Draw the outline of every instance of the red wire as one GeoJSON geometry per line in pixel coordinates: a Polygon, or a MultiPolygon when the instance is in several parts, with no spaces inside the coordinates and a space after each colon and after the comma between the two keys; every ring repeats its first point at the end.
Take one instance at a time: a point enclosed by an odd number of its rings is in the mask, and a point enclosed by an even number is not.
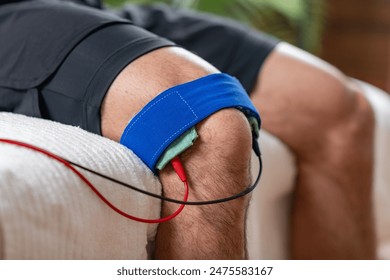
{"type": "MultiPolygon", "coordinates": [[[[14,145],[23,147],[43,154],[63,164],[79,177],[83,182],[85,182],[100,199],[113,210],[119,214],[129,219],[145,223],[160,223],[168,221],[174,218],[181,213],[185,205],[181,204],[179,208],[175,212],[168,216],[162,218],[156,219],[147,219],[136,217],[126,213],[119,209],[104,197],[94,186],[94,185],[69,163],[64,159],[48,151],[33,145],[26,143],[9,139],[0,138],[0,142],[6,143],[14,145]]],[[[184,182],[185,192],[183,201],[186,202],[188,198],[188,190],[189,188],[186,180],[182,182],[184,182]]],[[[182,169],[182,167],[179,159],[175,159],[176,165],[178,161],[182,169]]]]}

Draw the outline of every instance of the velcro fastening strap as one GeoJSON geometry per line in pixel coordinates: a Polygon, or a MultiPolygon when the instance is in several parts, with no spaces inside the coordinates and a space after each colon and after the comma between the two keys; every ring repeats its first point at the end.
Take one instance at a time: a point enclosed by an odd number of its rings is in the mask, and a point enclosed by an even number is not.
{"type": "Polygon", "coordinates": [[[160,94],[148,103],[130,122],[125,129],[120,141],[120,143],[132,150],[152,171],[156,172],[155,167],[158,160],[161,155],[168,146],[190,128],[217,111],[226,108],[236,108],[243,112],[247,117],[257,120],[256,131],[260,128],[260,117],[244,89],[237,79],[225,74],[218,73],[209,75],[193,81],[170,88],[160,94]]]}

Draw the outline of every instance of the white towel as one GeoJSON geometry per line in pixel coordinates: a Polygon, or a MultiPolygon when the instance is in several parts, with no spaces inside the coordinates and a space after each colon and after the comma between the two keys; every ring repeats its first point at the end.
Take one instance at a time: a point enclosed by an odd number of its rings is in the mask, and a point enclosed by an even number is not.
{"type": "MultiPolygon", "coordinates": [[[[150,225],[136,222],[126,219],[114,212],[98,199],[96,195],[70,171],[51,159],[33,151],[0,143],[0,256],[7,259],[144,259],[148,257],[146,248],[149,241],[153,240],[157,225],[150,225]]],[[[7,113],[0,113],[0,137],[23,141],[39,146],[63,157],[128,183],[159,194],[162,190],[159,182],[134,154],[120,144],[87,132],[81,129],[49,121],[7,113]]],[[[83,172],[116,206],[132,215],[148,218],[157,218],[160,214],[160,201],[116,185],[90,174],[83,172]]]]}

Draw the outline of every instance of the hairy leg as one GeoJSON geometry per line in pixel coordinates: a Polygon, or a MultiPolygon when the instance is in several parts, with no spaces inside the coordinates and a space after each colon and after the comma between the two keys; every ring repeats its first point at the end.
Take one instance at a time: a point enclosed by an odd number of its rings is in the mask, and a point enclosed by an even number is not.
{"type": "Polygon", "coordinates": [[[374,118],[370,106],[354,83],[332,66],[283,42],[277,46],[264,65],[258,79],[257,85],[252,93],[252,99],[262,115],[264,128],[277,136],[288,145],[297,157],[298,171],[292,214],[291,257],[301,259],[368,259],[375,258],[375,245],[373,223],[373,211],[371,203],[372,166],[373,158],[373,136],[374,118]]]}
{"type": "MultiPolygon", "coordinates": [[[[249,125],[243,114],[233,108],[219,111],[197,125],[199,137],[194,146],[189,149],[182,157],[184,166],[187,172],[190,186],[190,200],[208,200],[227,196],[238,192],[250,184],[249,164],[251,153],[251,137],[249,125]]],[[[157,50],[143,56],[127,66],[117,77],[109,90],[102,107],[102,129],[103,135],[112,139],[118,141],[129,120],[148,102],[161,92],[175,85],[187,82],[217,71],[214,67],[199,58],[179,48],[171,47],[157,50]]],[[[179,216],[168,222],[159,225],[156,241],[155,257],[162,259],[240,259],[245,257],[245,220],[248,198],[244,198],[224,204],[211,206],[187,206],[179,216]]],[[[159,173],[163,188],[163,192],[165,196],[181,199],[182,195],[182,184],[169,166],[159,173]]],[[[170,214],[176,209],[177,205],[163,202],[162,215],[170,214]]]]}
{"type": "MultiPolygon", "coordinates": [[[[250,177],[249,166],[251,151],[251,144],[250,129],[244,116],[234,109],[219,111],[197,127],[201,138],[190,151],[184,154],[183,159],[190,178],[191,194],[190,199],[201,201],[230,196],[242,190],[250,184],[250,177]]],[[[157,258],[170,258],[174,255],[176,258],[191,259],[246,259],[245,228],[246,210],[248,203],[248,196],[237,200],[221,204],[206,206],[194,206],[186,207],[181,215],[172,223],[161,224],[160,228],[164,233],[157,236],[158,251],[156,253],[157,258]],[[168,233],[169,239],[164,235],[168,233]]],[[[179,198],[176,190],[180,183],[169,167],[161,177],[165,192],[179,198]]],[[[177,206],[166,204],[163,212],[171,213],[177,206]]]]}

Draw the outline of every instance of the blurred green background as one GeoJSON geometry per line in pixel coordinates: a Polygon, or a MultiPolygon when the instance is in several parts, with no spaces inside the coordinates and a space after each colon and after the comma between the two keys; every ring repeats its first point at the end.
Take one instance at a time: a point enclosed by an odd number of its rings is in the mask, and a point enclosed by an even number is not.
{"type": "Polygon", "coordinates": [[[263,31],[308,51],[316,54],[321,51],[321,41],[323,32],[325,12],[325,0],[105,0],[106,4],[112,7],[119,7],[127,3],[140,3],[144,4],[163,3],[176,7],[197,10],[216,14],[235,19],[253,27],[263,31]]]}
{"type": "Polygon", "coordinates": [[[390,32],[390,0],[104,0],[107,5],[118,7],[127,3],[142,3],[146,4],[163,3],[176,7],[196,10],[213,13],[235,19],[272,35],[297,46],[318,56],[334,65],[348,75],[371,83],[390,92],[390,32]]]}

